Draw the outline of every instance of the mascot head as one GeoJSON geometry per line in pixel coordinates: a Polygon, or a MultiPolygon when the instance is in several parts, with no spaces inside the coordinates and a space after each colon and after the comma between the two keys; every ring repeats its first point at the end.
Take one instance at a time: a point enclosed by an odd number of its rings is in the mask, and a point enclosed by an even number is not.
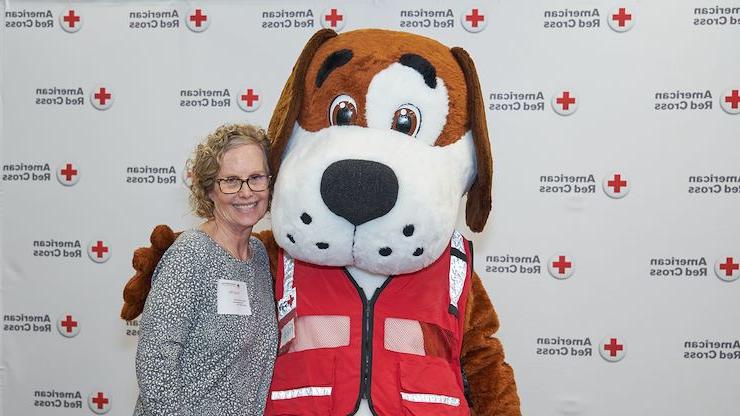
{"type": "Polygon", "coordinates": [[[372,273],[390,275],[414,272],[434,262],[446,248],[453,231],[462,197],[467,193],[466,222],[473,231],[482,231],[491,208],[492,159],[479,83],[473,62],[463,49],[447,47],[429,38],[407,33],[368,29],[339,34],[326,30],[318,31],[305,46],[284,88],[270,124],[272,141],[271,166],[276,179],[272,204],[272,228],[276,242],[294,258],[314,264],[333,266],[354,266],[372,273]]]}

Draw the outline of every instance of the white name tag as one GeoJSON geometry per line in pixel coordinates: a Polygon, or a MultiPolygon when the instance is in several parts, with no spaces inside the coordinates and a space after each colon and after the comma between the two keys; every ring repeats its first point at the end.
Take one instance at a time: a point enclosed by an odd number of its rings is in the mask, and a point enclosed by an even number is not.
{"type": "Polygon", "coordinates": [[[249,300],[247,286],[245,282],[225,279],[219,279],[217,285],[217,314],[229,314],[246,316],[252,314],[251,308],[249,300]]]}

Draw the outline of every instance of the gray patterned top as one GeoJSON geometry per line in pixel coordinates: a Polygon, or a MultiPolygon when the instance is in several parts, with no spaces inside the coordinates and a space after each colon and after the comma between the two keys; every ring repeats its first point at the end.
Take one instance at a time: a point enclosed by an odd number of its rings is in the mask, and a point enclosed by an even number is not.
{"type": "Polygon", "coordinates": [[[184,232],[166,252],[154,272],[151,289],[142,314],[136,361],[136,370],[140,393],[134,412],[134,416],[198,416],[259,415],[263,414],[277,348],[277,327],[272,285],[266,251],[261,242],[253,236],[250,240],[252,259],[245,261],[236,259],[201,230],[190,230],[184,232]],[[252,315],[248,316],[217,314],[217,284],[220,279],[236,280],[246,282],[252,315]]]}

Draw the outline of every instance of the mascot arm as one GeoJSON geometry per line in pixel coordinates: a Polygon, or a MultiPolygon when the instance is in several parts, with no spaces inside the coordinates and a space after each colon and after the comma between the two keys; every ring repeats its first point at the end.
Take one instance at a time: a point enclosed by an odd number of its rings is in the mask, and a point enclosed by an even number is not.
{"type": "Polygon", "coordinates": [[[271,230],[266,230],[261,232],[252,234],[262,242],[266,249],[269,259],[271,276],[274,278],[277,272],[277,264],[278,254],[279,248],[274,238],[274,236],[271,230]]]}
{"type": "Polygon", "coordinates": [[[504,360],[504,353],[503,348],[499,340],[493,336],[499,326],[498,319],[480,278],[474,273],[466,310],[466,317],[461,360],[469,384],[474,416],[520,416],[520,405],[512,368],[504,360]]]}
{"type": "Polygon", "coordinates": [[[136,273],[130,278],[125,287],[123,293],[124,303],[120,315],[123,320],[133,320],[142,313],[146,299],[150,291],[152,275],[156,266],[166,250],[171,246],[180,233],[174,233],[171,228],[166,225],[158,225],[152,232],[150,238],[151,246],[138,248],[134,253],[132,260],[132,265],[136,273]]]}

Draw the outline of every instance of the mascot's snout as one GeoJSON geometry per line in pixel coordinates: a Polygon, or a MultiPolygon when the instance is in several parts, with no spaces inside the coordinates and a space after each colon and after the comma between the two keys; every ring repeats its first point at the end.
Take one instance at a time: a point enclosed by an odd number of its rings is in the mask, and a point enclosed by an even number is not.
{"type": "Polygon", "coordinates": [[[385,215],[394,207],[398,196],[398,180],[393,170],[385,164],[372,161],[351,159],[337,161],[328,166],[322,175],[320,189],[321,196],[328,209],[333,213],[347,220],[355,227],[385,215]]]}

